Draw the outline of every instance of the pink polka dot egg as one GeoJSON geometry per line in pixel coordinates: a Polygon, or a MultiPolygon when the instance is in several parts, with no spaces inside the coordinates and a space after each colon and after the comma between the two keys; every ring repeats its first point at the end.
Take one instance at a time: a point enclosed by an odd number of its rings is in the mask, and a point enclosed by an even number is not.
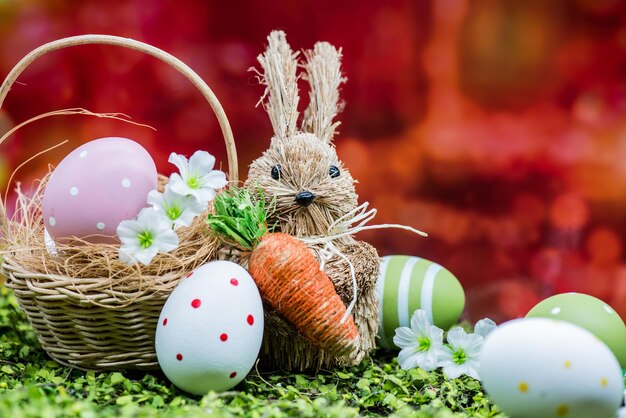
{"type": "Polygon", "coordinates": [[[230,389],[244,379],[256,362],[263,338],[264,318],[262,301],[255,282],[245,269],[231,261],[213,261],[199,267],[183,278],[168,298],[161,312],[155,335],[155,348],[160,367],[169,380],[182,390],[195,395],[203,395],[212,390],[218,392],[230,389]]]}
{"type": "Polygon", "coordinates": [[[154,161],[146,149],[133,140],[119,137],[108,137],[91,141],[78,147],[63,159],[53,172],[46,186],[43,198],[43,215],[45,228],[51,238],[57,242],[66,242],[72,237],[77,237],[91,243],[117,243],[116,230],[121,221],[135,218],[141,209],[147,206],[146,202],[147,194],[157,187],[157,171],[154,161]]]}

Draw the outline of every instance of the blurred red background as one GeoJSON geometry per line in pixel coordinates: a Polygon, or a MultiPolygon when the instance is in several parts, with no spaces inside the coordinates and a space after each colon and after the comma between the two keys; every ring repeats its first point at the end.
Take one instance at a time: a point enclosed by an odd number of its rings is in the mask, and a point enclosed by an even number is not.
{"type": "MultiPolygon", "coordinates": [[[[181,58],[206,80],[223,104],[234,130],[242,178],[248,164],[267,148],[272,131],[266,113],[255,105],[263,91],[247,68],[254,66],[271,29],[284,29],[294,49],[310,48],[316,40],[326,40],[344,48],[344,70],[349,79],[343,90],[346,106],[336,144],[339,154],[358,182],[359,197],[379,209],[377,223],[404,223],[430,232],[427,239],[392,230],[366,232],[360,237],[374,244],[381,254],[409,254],[422,256],[444,265],[458,276],[468,293],[468,318],[475,320],[487,315],[499,321],[525,314],[538,300],[557,292],[578,291],[601,297],[626,317],[626,264],[624,258],[626,191],[626,6],[620,0],[506,1],[427,0],[274,2],[164,1],[114,1],[0,0],[0,74],[2,78],[29,50],[54,39],[84,33],[104,33],[130,37],[153,44],[181,58]]],[[[78,106],[97,112],[121,112],[156,128],[157,132],[115,121],[79,116],[51,118],[26,127],[0,147],[0,186],[4,189],[10,173],[32,155],[66,139],[71,142],[27,164],[15,177],[27,185],[79,144],[96,138],[116,135],[134,138],[150,150],[162,174],[172,172],[166,157],[173,151],[188,154],[206,148],[226,164],[220,131],[208,105],[189,82],[159,61],[116,47],[87,46],[56,52],[37,61],[23,74],[0,113],[0,133],[19,122],[48,111],[78,106]]]]}

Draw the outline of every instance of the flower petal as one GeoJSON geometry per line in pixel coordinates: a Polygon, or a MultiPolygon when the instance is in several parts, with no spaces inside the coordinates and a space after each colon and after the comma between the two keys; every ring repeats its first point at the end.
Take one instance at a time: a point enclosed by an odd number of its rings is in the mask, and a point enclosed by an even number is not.
{"type": "Polygon", "coordinates": [[[172,191],[177,194],[182,196],[186,196],[190,194],[191,190],[181,176],[177,173],[172,173],[170,177],[168,185],[172,191]]]}
{"type": "Polygon", "coordinates": [[[417,367],[417,354],[414,349],[410,348],[406,348],[401,350],[398,356],[398,362],[401,368],[406,370],[417,367]]]}
{"type": "Polygon", "coordinates": [[[183,178],[187,177],[189,170],[189,163],[186,157],[180,154],[171,153],[167,161],[175,165],[178,169],[180,174],[183,178]]]}
{"type": "Polygon", "coordinates": [[[481,380],[478,372],[479,364],[477,360],[471,359],[473,360],[469,360],[466,364],[467,368],[467,370],[466,374],[471,377],[477,380],[481,380]]]}
{"type": "Polygon", "coordinates": [[[428,335],[431,340],[431,345],[440,347],[443,343],[443,337],[444,331],[436,326],[433,325],[429,327],[428,331],[428,335]]]}
{"type": "Polygon", "coordinates": [[[198,206],[197,205],[193,207],[187,207],[182,211],[180,216],[175,220],[174,219],[174,224],[178,226],[190,226],[195,218],[205,210],[197,210],[198,206]]]}
{"type": "Polygon", "coordinates": [[[171,229],[163,231],[158,231],[160,232],[154,239],[153,245],[151,246],[162,252],[168,252],[172,251],[177,248],[179,244],[179,240],[178,235],[171,229]]]}
{"type": "Polygon", "coordinates": [[[428,319],[428,316],[425,310],[417,309],[413,314],[410,322],[412,330],[417,333],[426,333],[430,326],[432,325],[428,319]]]}
{"type": "Polygon", "coordinates": [[[460,327],[454,327],[448,331],[447,340],[450,345],[455,348],[460,348],[464,347],[467,340],[468,335],[464,329],[460,327]]]}
{"type": "Polygon", "coordinates": [[[140,244],[138,239],[136,239],[128,244],[127,244],[120,247],[119,252],[120,261],[121,261],[130,265],[135,264],[137,261],[135,255],[143,250],[140,244]]]}
{"type": "Polygon", "coordinates": [[[179,202],[184,199],[188,197],[187,196],[183,196],[173,191],[169,183],[165,187],[163,195],[164,199],[164,200],[167,205],[171,205],[175,203],[179,202]]]}
{"type": "Polygon", "coordinates": [[[145,265],[149,265],[153,258],[157,255],[158,251],[158,249],[153,246],[135,253],[133,256],[134,259],[139,262],[145,265]]]}
{"type": "Polygon", "coordinates": [[[434,350],[431,349],[418,359],[418,366],[426,371],[432,371],[438,367],[438,353],[434,350]]]}
{"type": "Polygon", "coordinates": [[[393,340],[394,344],[401,348],[410,347],[415,347],[419,346],[419,342],[417,341],[417,337],[411,329],[407,327],[400,327],[395,329],[395,334],[393,340]]]}
{"type": "Polygon", "coordinates": [[[137,235],[141,232],[142,228],[137,220],[126,220],[121,222],[118,226],[116,230],[118,236],[123,244],[126,244],[127,242],[131,242],[137,239],[137,235]]]}
{"type": "Polygon", "coordinates": [[[215,157],[209,153],[205,151],[196,151],[189,160],[189,173],[192,175],[203,176],[208,173],[213,169],[215,162],[215,157]]]}
{"type": "Polygon", "coordinates": [[[222,188],[226,186],[228,182],[225,173],[217,170],[213,170],[207,174],[202,176],[200,180],[204,188],[205,187],[209,187],[217,190],[222,188]]]}
{"type": "Polygon", "coordinates": [[[443,372],[445,376],[449,379],[455,379],[459,377],[463,374],[463,367],[455,364],[453,363],[452,365],[448,365],[443,368],[443,372]]]}
{"type": "Polygon", "coordinates": [[[474,333],[478,334],[484,338],[491,332],[497,328],[496,323],[492,320],[488,318],[480,319],[476,324],[474,328],[474,333]]]}
{"type": "Polygon", "coordinates": [[[445,345],[439,349],[438,354],[438,361],[440,366],[442,367],[448,362],[452,362],[453,364],[453,354],[454,352],[449,346],[445,345]]]}
{"type": "Polygon", "coordinates": [[[134,264],[134,258],[129,254],[121,248],[120,247],[119,254],[119,260],[123,263],[131,265],[134,264]]]}
{"type": "Polygon", "coordinates": [[[160,209],[163,210],[165,209],[164,194],[157,191],[157,190],[153,190],[148,193],[147,198],[147,203],[152,206],[160,209]]]}
{"type": "Polygon", "coordinates": [[[470,368],[466,374],[467,375],[470,377],[471,377],[476,380],[481,381],[481,379],[476,369],[470,368]]]}
{"type": "Polygon", "coordinates": [[[204,204],[210,202],[215,198],[216,194],[215,190],[211,188],[200,188],[198,189],[190,189],[190,195],[194,197],[199,202],[204,204]]]}
{"type": "Polygon", "coordinates": [[[141,231],[152,230],[156,228],[162,227],[163,223],[165,220],[165,215],[162,213],[151,208],[143,208],[139,213],[137,217],[137,221],[140,225],[141,231]]]}
{"type": "Polygon", "coordinates": [[[131,255],[136,252],[141,250],[142,248],[141,244],[137,238],[136,238],[132,240],[128,240],[128,242],[123,244],[124,245],[120,246],[120,251],[124,251],[126,253],[131,255]]]}
{"type": "Polygon", "coordinates": [[[482,336],[475,334],[468,334],[467,338],[463,347],[468,357],[474,357],[479,355],[482,349],[484,343],[484,339],[482,336]]]}

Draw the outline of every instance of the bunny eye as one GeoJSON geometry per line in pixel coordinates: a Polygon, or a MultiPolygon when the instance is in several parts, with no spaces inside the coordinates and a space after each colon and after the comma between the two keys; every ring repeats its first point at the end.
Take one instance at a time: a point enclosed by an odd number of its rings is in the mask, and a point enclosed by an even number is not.
{"type": "Polygon", "coordinates": [[[339,168],[333,165],[331,165],[329,169],[329,174],[331,178],[336,178],[340,176],[340,172],[339,168]]]}
{"type": "Polygon", "coordinates": [[[276,165],[272,167],[271,172],[271,177],[275,180],[279,180],[282,175],[281,166],[280,164],[276,164],[276,165]]]}

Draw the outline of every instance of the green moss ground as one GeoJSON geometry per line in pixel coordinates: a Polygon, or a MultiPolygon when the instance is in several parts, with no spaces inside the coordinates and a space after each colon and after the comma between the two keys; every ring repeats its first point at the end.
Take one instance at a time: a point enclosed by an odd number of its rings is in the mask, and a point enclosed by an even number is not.
{"type": "Polygon", "coordinates": [[[201,398],[191,397],[176,388],[160,373],[125,372],[101,373],[85,372],[64,367],[51,360],[41,349],[30,327],[10,291],[0,285],[0,417],[22,418],[91,417],[185,417],[225,416],[275,417],[286,416],[320,417],[384,416],[407,417],[503,417],[487,398],[478,382],[470,378],[463,378],[450,381],[444,379],[439,371],[428,373],[418,369],[407,371],[401,370],[392,356],[376,352],[373,359],[357,367],[325,372],[314,375],[283,373],[264,373],[253,370],[245,380],[231,391],[223,393],[210,393],[201,398]]]}

